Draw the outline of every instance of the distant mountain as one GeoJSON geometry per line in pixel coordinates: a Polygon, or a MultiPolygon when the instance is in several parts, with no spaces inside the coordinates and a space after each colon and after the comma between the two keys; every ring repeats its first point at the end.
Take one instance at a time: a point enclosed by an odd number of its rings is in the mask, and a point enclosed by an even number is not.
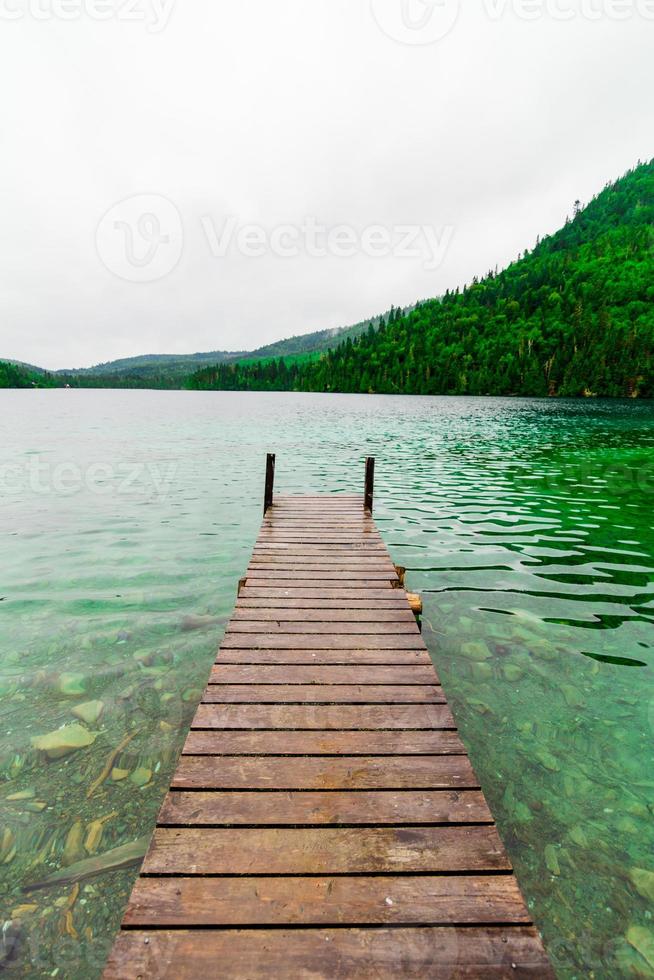
{"type": "Polygon", "coordinates": [[[175,368],[179,366],[184,366],[189,369],[208,363],[216,363],[236,357],[246,352],[239,352],[213,351],[213,352],[189,354],[156,354],[135,356],[102,363],[88,368],[66,369],[52,372],[56,374],[77,375],[92,374],[96,375],[109,374],[114,374],[136,370],[149,369],[175,368]]]}
{"type": "Polygon", "coordinates": [[[186,379],[192,372],[206,365],[224,361],[241,355],[237,352],[216,351],[212,352],[183,355],[144,355],[107,362],[88,368],[56,371],[55,375],[62,383],[66,383],[73,387],[92,387],[111,388],[115,387],[150,388],[179,388],[183,386],[186,379]]]}
{"type": "Polygon", "coordinates": [[[344,341],[349,337],[353,339],[358,337],[366,331],[371,323],[376,328],[379,324],[388,314],[388,312],[347,327],[335,328],[292,337],[257,349],[247,354],[232,358],[232,360],[253,359],[260,359],[284,357],[315,352],[322,352],[333,348],[344,341]]]}
{"type": "Polygon", "coordinates": [[[396,310],[376,329],[368,330],[313,359],[295,363],[255,362],[228,364],[198,371],[189,381],[190,387],[207,388],[480,395],[654,397],[654,160],[640,165],[597,195],[585,208],[575,201],[574,214],[558,232],[542,240],[501,273],[494,272],[438,299],[422,302],[408,313],[396,310]]]}
{"type": "MultiPolygon", "coordinates": [[[[291,357],[326,351],[348,337],[357,337],[367,328],[370,320],[352,326],[325,330],[292,337],[251,351],[217,351],[188,354],[155,354],[135,356],[102,363],[88,368],[64,369],[49,373],[50,386],[92,387],[173,388],[183,388],[191,374],[207,366],[249,359],[261,360],[270,358],[291,357]]],[[[41,368],[12,361],[6,361],[36,373],[47,374],[41,368]]],[[[3,378],[8,379],[10,374],[0,375],[0,387],[14,387],[3,382],[3,378]]],[[[372,323],[380,322],[381,316],[373,317],[372,323]]]]}

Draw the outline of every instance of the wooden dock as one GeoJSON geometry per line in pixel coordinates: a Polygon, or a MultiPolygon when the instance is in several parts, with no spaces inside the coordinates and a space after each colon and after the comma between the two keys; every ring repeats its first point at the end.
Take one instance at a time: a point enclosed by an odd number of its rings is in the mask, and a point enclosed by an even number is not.
{"type": "Polygon", "coordinates": [[[553,973],[520,891],[394,566],[372,518],[372,464],[368,464],[365,496],[271,497],[275,458],[269,459],[264,519],[235,609],[185,745],[105,973],[106,980],[121,978],[338,978],[553,977],[553,973]]]}

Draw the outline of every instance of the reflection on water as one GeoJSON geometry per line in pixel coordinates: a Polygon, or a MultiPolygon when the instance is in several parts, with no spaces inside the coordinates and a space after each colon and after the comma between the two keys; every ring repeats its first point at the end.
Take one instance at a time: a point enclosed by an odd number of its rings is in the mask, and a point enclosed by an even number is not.
{"type": "Polygon", "coordinates": [[[2,878],[0,960],[10,976],[98,977],[121,916],[144,842],[151,829],[248,558],[260,519],[264,451],[278,452],[277,482],[280,492],[361,490],[364,455],[377,455],[377,521],[396,561],[409,567],[408,583],[425,596],[424,632],[533,911],[560,977],[654,976],[654,829],[653,700],[654,537],[650,507],[654,488],[654,405],[627,403],[166,392],[0,391],[2,530],[0,594],[0,874],[2,878]],[[29,890],[57,873],[56,883],[29,890]]]}

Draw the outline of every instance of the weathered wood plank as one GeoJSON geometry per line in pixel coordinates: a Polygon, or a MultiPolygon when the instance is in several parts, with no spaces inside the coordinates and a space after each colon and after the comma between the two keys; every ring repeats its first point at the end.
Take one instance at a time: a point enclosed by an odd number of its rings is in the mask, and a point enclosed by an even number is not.
{"type": "Polygon", "coordinates": [[[288,529],[299,531],[327,530],[343,532],[347,531],[366,532],[373,534],[380,534],[374,522],[361,516],[358,511],[353,511],[347,508],[336,508],[326,513],[313,509],[306,509],[301,513],[294,513],[289,510],[281,511],[269,517],[262,523],[260,532],[282,532],[288,529]]]}
{"type": "Polygon", "coordinates": [[[286,878],[214,878],[140,879],[133,893],[125,917],[125,925],[132,927],[244,926],[248,925],[319,924],[474,924],[500,922],[528,924],[530,919],[513,875],[491,875],[300,878],[290,887],[286,878]]]}
{"type": "Polygon", "coordinates": [[[457,733],[453,731],[414,731],[380,732],[324,731],[320,732],[276,731],[258,731],[237,732],[191,731],[186,740],[182,754],[195,755],[251,755],[256,756],[279,755],[300,756],[323,755],[374,756],[397,755],[465,755],[465,749],[457,733]]]}
{"type": "Polygon", "coordinates": [[[496,829],[493,825],[423,827],[345,828],[322,827],[318,829],[290,828],[236,828],[157,828],[142,867],[142,874],[191,875],[224,874],[245,875],[397,873],[426,872],[433,874],[446,872],[509,871],[510,865],[496,829]]]}
{"type": "Polygon", "coordinates": [[[288,665],[312,664],[317,665],[390,665],[399,666],[412,664],[426,666],[432,663],[426,651],[343,650],[236,650],[220,650],[216,663],[251,665],[255,664],[288,665]]]}
{"type": "Polygon", "coordinates": [[[285,558],[281,555],[274,554],[268,557],[258,556],[252,559],[248,566],[248,570],[291,570],[334,571],[350,570],[359,572],[363,570],[383,571],[396,576],[396,569],[390,562],[383,558],[378,559],[373,556],[359,557],[344,557],[332,558],[319,556],[319,560],[310,560],[311,556],[306,556],[303,560],[299,560],[294,557],[285,558]]]}
{"type": "Polygon", "coordinates": [[[324,577],[314,579],[308,578],[291,578],[275,576],[255,575],[247,575],[247,584],[248,588],[263,589],[283,589],[298,590],[317,589],[321,591],[325,591],[336,588],[346,588],[351,587],[358,590],[379,589],[386,589],[391,590],[393,586],[391,579],[384,577],[348,580],[344,581],[339,577],[334,578],[324,577]]]}
{"type": "Polygon", "coordinates": [[[397,580],[397,572],[384,569],[379,570],[335,569],[323,567],[318,570],[309,569],[305,566],[298,568],[275,568],[271,569],[266,566],[259,566],[255,568],[248,567],[246,574],[247,579],[268,580],[275,582],[283,580],[300,580],[305,581],[314,580],[325,581],[329,580],[347,582],[372,582],[376,580],[389,581],[397,580]]]}
{"type": "Polygon", "coordinates": [[[172,790],[168,793],[158,817],[158,825],[210,825],[214,826],[263,825],[291,826],[306,825],[399,825],[477,823],[492,823],[492,817],[482,793],[477,790],[421,790],[295,791],[193,791],[172,790]]]}
{"type": "Polygon", "coordinates": [[[415,617],[405,602],[397,608],[389,608],[379,604],[377,608],[354,609],[330,608],[319,609],[309,608],[287,608],[278,606],[268,607],[251,606],[251,600],[246,603],[239,601],[233,614],[229,625],[230,631],[235,624],[272,622],[277,624],[294,623],[309,625],[313,623],[326,624],[337,624],[348,623],[365,624],[389,623],[415,624],[415,617]]]}
{"type": "Polygon", "coordinates": [[[426,649],[418,631],[410,634],[388,634],[384,635],[356,634],[356,641],[351,635],[335,634],[292,633],[264,634],[242,633],[226,633],[220,649],[345,649],[350,648],[367,649],[403,650],[426,649]]]}
{"type": "Polygon", "coordinates": [[[193,729],[220,730],[224,729],[355,730],[390,730],[455,729],[456,725],[450,709],[446,703],[438,704],[334,705],[294,704],[200,704],[192,724],[193,729]]]}
{"type": "Polygon", "coordinates": [[[316,705],[359,704],[363,705],[412,703],[417,704],[435,704],[446,703],[441,686],[433,686],[333,685],[261,685],[212,685],[207,686],[202,698],[202,703],[259,703],[312,704],[316,705]]]}
{"type": "Polygon", "coordinates": [[[373,666],[357,665],[353,666],[309,665],[229,665],[218,662],[211,670],[209,681],[211,685],[230,684],[253,684],[376,685],[438,685],[438,679],[432,666],[373,666]]]}
{"type": "MultiPolygon", "coordinates": [[[[322,596],[311,598],[299,598],[295,596],[291,599],[286,595],[282,601],[284,609],[295,618],[296,611],[330,610],[349,616],[350,612],[379,613],[383,618],[397,614],[403,615],[409,612],[405,591],[393,590],[391,594],[385,592],[383,599],[368,598],[356,599],[351,598],[341,599],[323,598],[322,596]]],[[[239,616],[242,611],[249,610],[280,609],[280,603],[266,593],[264,598],[247,598],[242,591],[237,602],[235,615],[239,616]]]]}
{"type": "Polygon", "coordinates": [[[269,620],[233,620],[228,624],[226,632],[230,634],[261,633],[268,635],[301,633],[305,635],[309,633],[321,635],[355,635],[359,634],[378,635],[421,635],[415,620],[379,622],[350,622],[328,621],[297,622],[291,621],[277,622],[269,620]]]}
{"type": "Polygon", "coordinates": [[[317,553],[337,555],[357,554],[360,549],[369,550],[374,556],[388,558],[389,553],[380,536],[366,535],[362,540],[357,537],[354,543],[349,537],[342,541],[325,542],[321,541],[312,544],[300,543],[293,541],[272,541],[268,539],[257,539],[254,546],[253,555],[277,551],[281,554],[288,553],[301,553],[307,556],[317,553]]]}
{"type": "Polygon", "coordinates": [[[327,551],[336,550],[352,543],[357,543],[367,545],[374,545],[377,550],[375,557],[388,561],[389,557],[387,550],[383,547],[383,540],[377,532],[359,530],[345,527],[331,528],[327,526],[295,530],[288,525],[288,530],[278,529],[260,534],[255,543],[255,548],[263,548],[263,546],[278,543],[300,548],[304,544],[309,544],[315,547],[324,547],[327,551]],[[308,538],[317,540],[304,541],[308,538]]]}
{"type": "Polygon", "coordinates": [[[229,756],[215,757],[181,756],[170,786],[176,789],[288,789],[292,790],[383,789],[436,789],[445,788],[476,789],[480,784],[466,755],[445,756],[362,756],[350,757],[312,756],[303,758],[283,756],[229,756]]]}
{"type": "Polygon", "coordinates": [[[504,978],[549,980],[554,977],[536,932],[531,926],[461,928],[436,926],[416,928],[336,929],[171,930],[127,930],[120,935],[106,969],[105,980],[161,980],[197,980],[198,976],[210,980],[268,980],[272,977],[311,980],[322,977],[332,980],[399,980],[403,978],[438,980],[504,978]]]}
{"type": "Polygon", "coordinates": [[[292,604],[304,599],[335,599],[349,603],[353,600],[386,600],[396,604],[401,597],[406,604],[405,593],[393,588],[380,588],[378,583],[372,588],[334,588],[330,587],[320,588],[314,583],[309,587],[293,587],[265,588],[248,584],[243,587],[240,593],[240,598],[247,599],[287,600],[292,604]]]}

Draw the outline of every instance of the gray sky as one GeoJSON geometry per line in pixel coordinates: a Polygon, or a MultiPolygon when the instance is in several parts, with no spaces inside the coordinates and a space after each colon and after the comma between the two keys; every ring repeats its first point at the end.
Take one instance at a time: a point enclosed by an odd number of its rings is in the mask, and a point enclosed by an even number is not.
{"type": "Polygon", "coordinates": [[[433,296],[507,261],[563,222],[577,197],[584,201],[639,160],[654,155],[654,0],[465,0],[261,0],[0,0],[0,203],[0,354],[49,367],[81,366],[138,353],[250,348],[294,334],[352,323],[389,307],[433,296]]]}

